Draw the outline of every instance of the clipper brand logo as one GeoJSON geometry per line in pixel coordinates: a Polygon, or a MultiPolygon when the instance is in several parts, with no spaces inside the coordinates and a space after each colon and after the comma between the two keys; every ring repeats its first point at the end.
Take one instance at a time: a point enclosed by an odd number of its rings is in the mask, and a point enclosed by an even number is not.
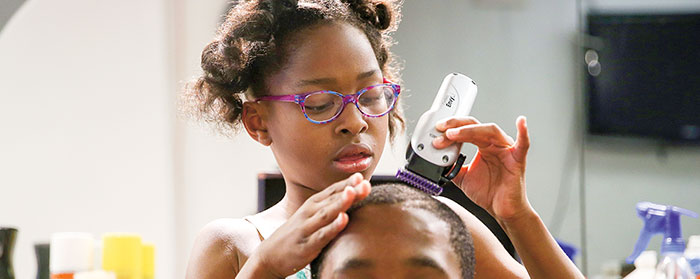
{"type": "Polygon", "coordinates": [[[451,108],[452,104],[455,99],[453,96],[449,96],[449,98],[446,104],[446,106],[451,108]]]}

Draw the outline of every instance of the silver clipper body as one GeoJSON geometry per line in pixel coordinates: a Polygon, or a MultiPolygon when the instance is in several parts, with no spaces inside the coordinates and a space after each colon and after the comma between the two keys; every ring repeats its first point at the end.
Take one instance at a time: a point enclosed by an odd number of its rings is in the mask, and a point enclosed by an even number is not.
{"type": "Polygon", "coordinates": [[[457,73],[451,73],[445,77],[429,110],[422,114],[418,121],[407,150],[405,166],[396,173],[397,178],[421,190],[433,195],[439,195],[442,191],[442,186],[456,176],[467,157],[460,153],[461,143],[456,143],[443,149],[436,149],[432,144],[432,140],[444,134],[435,128],[438,121],[455,116],[465,116],[469,115],[477,94],[477,87],[475,82],[467,76],[457,73]]]}

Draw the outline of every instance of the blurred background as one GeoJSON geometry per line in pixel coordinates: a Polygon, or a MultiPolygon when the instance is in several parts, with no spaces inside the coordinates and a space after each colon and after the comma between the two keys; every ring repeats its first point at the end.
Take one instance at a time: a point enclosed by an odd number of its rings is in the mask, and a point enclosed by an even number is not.
{"type": "MultiPolygon", "coordinates": [[[[234,138],[225,138],[176,117],[176,99],[185,83],[200,74],[199,61],[202,48],[212,40],[217,26],[230,3],[226,1],[164,0],[155,1],[49,0],[1,0],[0,13],[0,225],[19,229],[14,261],[17,279],[35,277],[34,243],[47,241],[54,231],[85,231],[98,236],[109,231],[135,232],[156,245],[156,278],[182,278],[196,234],[205,224],[217,218],[246,216],[257,211],[257,174],[277,169],[271,152],[242,133],[234,138]]],[[[587,28],[588,14],[700,13],[699,0],[470,0],[430,1],[405,0],[402,23],[394,36],[398,44],[392,47],[403,63],[403,100],[410,131],[420,115],[428,108],[445,74],[458,71],[475,79],[480,89],[472,114],[483,122],[494,122],[514,136],[516,116],[527,115],[532,143],[528,161],[527,182],[529,199],[556,238],[583,249],[574,262],[590,277],[600,274],[605,264],[623,261],[631,252],[643,223],[635,214],[635,204],[640,201],[671,204],[700,212],[700,149],[694,125],[686,125],[681,136],[673,137],[610,129],[587,129],[601,123],[589,121],[594,102],[604,87],[594,76],[607,74],[600,38],[580,33],[587,28]],[[600,50],[602,70],[583,55],[589,50],[600,50]]],[[[393,174],[402,161],[405,139],[387,152],[376,174],[393,174]]],[[[700,220],[683,218],[683,235],[700,234],[700,220]]],[[[691,73],[671,72],[670,77],[697,81],[698,67],[691,73]]],[[[651,240],[650,248],[659,250],[660,235],[651,240]]],[[[699,43],[698,32],[685,35],[699,43]]],[[[697,51],[687,59],[698,62],[700,56],[697,51]]],[[[696,87],[685,94],[700,95],[700,88],[696,87]]],[[[474,148],[464,147],[471,158],[474,148]]]]}

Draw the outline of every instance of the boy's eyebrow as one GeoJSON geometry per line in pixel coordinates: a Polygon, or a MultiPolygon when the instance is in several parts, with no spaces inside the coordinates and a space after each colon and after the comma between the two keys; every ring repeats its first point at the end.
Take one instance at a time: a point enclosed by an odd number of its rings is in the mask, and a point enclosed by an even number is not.
{"type": "MultiPolygon", "coordinates": [[[[441,273],[446,275],[447,273],[433,258],[426,256],[415,256],[404,260],[403,263],[404,265],[412,267],[424,267],[433,269],[441,273]]],[[[373,261],[366,259],[351,258],[347,260],[338,268],[333,272],[337,274],[344,272],[355,269],[363,269],[375,267],[375,263],[373,261]]]]}
{"type": "Polygon", "coordinates": [[[369,268],[374,267],[374,263],[371,260],[365,259],[352,258],[347,260],[340,265],[340,267],[333,271],[337,274],[350,270],[355,269],[369,268]]]}
{"type": "Polygon", "coordinates": [[[426,256],[415,256],[408,259],[404,260],[404,265],[412,266],[417,267],[425,267],[432,268],[441,273],[446,274],[446,272],[433,258],[426,256]]]}
{"type": "MultiPolygon", "coordinates": [[[[317,79],[305,80],[301,80],[297,82],[297,87],[303,87],[309,85],[325,85],[337,83],[337,79],[333,78],[319,78],[317,79]]],[[[372,76],[377,73],[378,69],[374,69],[358,74],[356,78],[358,80],[360,80],[365,79],[372,76]]]]}

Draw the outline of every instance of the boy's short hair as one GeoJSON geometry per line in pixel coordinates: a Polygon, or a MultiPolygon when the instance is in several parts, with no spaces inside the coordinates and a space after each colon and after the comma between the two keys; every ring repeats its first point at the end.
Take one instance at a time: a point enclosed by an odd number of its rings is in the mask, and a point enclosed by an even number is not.
{"type": "MultiPolygon", "coordinates": [[[[449,226],[449,241],[453,251],[459,260],[462,278],[473,278],[474,273],[475,261],[473,241],[471,235],[460,217],[446,205],[427,194],[404,184],[396,183],[373,186],[370,194],[365,199],[350,207],[347,212],[350,222],[352,222],[353,214],[359,209],[365,206],[374,205],[400,205],[406,208],[422,209],[431,213],[449,226]]],[[[319,278],[319,273],[328,249],[332,245],[328,244],[311,264],[311,271],[313,278],[319,278]]]]}

